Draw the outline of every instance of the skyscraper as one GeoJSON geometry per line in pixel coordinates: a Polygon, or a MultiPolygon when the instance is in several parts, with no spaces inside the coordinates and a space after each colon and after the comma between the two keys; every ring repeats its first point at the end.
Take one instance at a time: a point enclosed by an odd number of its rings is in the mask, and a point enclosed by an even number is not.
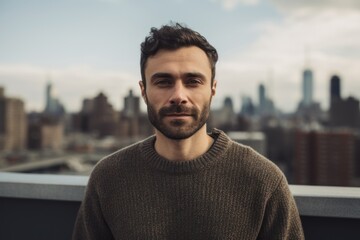
{"type": "Polygon", "coordinates": [[[329,122],[331,127],[341,127],[356,128],[360,128],[360,110],[359,112],[360,101],[354,97],[342,98],[341,95],[341,80],[337,75],[333,75],[330,80],[330,95],[329,122]]]}
{"type": "Polygon", "coordinates": [[[260,109],[264,109],[266,104],[266,100],[265,87],[263,84],[260,84],[259,87],[259,105],[260,109]]]}
{"type": "Polygon", "coordinates": [[[311,70],[310,69],[306,69],[303,73],[303,102],[302,100],[303,106],[308,106],[312,104],[313,102],[313,74],[311,70]]]}
{"type": "Polygon", "coordinates": [[[275,113],[275,109],[273,101],[267,97],[265,85],[264,84],[260,84],[258,89],[259,97],[259,107],[258,111],[260,115],[270,115],[275,113]]]}
{"type": "Polygon", "coordinates": [[[255,111],[255,107],[253,103],[251,98],[248,96],[243,96],[242,99],[241,110],[241,114],[245,115],[249,115],[250,116],[254,115],[255,111]]]}
{"type": "Polygon", "coordinates": [[[330,80],[330,106],[334,101],[342,99],[341,98],[341,86],[340,79],[337,75],[333,75],[330,80]]]}
{"type": "Polygon", "coordinates": [[[55,91],[51,82],[48,82],[47,86],[46,87],[46,102],[44,112],[47,116],[59,117],[65,114],[65,110],[63,106],[60,102],[56,95],[55,91]]]}

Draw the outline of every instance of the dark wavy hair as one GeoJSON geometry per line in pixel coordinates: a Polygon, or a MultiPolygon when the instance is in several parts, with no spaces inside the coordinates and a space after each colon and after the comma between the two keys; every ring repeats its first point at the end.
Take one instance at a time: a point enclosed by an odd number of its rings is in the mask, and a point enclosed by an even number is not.
{"type": "Polygon", "coordinates": [[[162,49],[171,50],[175,50],[184,47],[196,46],[203,50],[206,54],[209,60],[211,67],[212,76],[211,77],[211,86],[215,77],[215,66],[218,59],[218,55],[216,49],[201,35],[197,32],[178,23],[172,23],[169,25],[164,25],[159,29],[155,28],[151,28],[150,33],[141,44],[141,57],[140,61],[141,75],[144,86],[146,86],[145,71],[146,64],[149,57],[154,56],[158,51],[162,49]]]}

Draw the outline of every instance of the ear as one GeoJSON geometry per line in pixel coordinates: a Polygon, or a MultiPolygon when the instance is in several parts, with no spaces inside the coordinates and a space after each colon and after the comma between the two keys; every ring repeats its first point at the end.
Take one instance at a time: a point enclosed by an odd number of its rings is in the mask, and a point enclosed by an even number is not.
{"type": "Polygon", "coordinates": [[[217,82],[214,78],[213,84],[211,90],[211,95],[214,96],[215,96],[216,92],[217,82]]]}
{"type": "Polygon", "coordinates": [[[146,90],[144,84],[142,83],[144,82],[140,80],[139,83],[140,88],[142,97],[145,103],[146,105],[147,103],[146,90]]]}

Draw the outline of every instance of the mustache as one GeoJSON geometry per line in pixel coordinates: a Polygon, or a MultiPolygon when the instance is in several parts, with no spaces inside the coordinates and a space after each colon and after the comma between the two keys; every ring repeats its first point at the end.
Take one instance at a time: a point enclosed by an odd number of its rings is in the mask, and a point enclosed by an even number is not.
{"type": "Polygon", "coordinates": [[[185,114],[189,115],[196,116],[198,111],[194,108],[188,107],[181,105],[172,105],[168,107],[164,107],[159,110],[159,114],[162,118],[163,117],[170,114],[185,114]]]}

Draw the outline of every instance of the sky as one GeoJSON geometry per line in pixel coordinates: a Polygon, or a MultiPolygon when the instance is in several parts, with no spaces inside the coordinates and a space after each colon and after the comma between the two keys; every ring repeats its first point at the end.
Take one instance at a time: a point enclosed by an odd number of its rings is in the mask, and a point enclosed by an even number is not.
{"type": "Polygon", "coordinates": [[[319,102],[325,111],[329,107],[329,80],[335,74],[341,78],[341,93],[343,97],[353,96],[360,99],[360,1],[356,0],[154,0],[31,0],[0,0],[0,86],[4,86],[6,97],[17,97],[24,100],[27,111],[42,111],[45,106],[45,86],[50,81],[56,90],[57,96],[69,112],[80,111],[83,98],[94,98],[100,91],[107,95],[110,102],[117,111],[123,109],[123,99],[131,88],[137,96],[141,96],[138,84],[140,77],[140,44],[148,34],[151,27],[158,27],[171,22],[180,22],[201,33],[218,50],[219,60],[217,67],[217,93],[213,101],[213,108],[221,107],[225,97],[230,96],[233,100],[236,112],[240,110],[242,96],[250,96],[254,103],[258,104],[258,85],[264,83],[268,97],[272,99],[276,107],[285,112],[294,112],[302,98],[302,75],[305,68],[312,69],[314,77],[314,101],[319,102]]]}

